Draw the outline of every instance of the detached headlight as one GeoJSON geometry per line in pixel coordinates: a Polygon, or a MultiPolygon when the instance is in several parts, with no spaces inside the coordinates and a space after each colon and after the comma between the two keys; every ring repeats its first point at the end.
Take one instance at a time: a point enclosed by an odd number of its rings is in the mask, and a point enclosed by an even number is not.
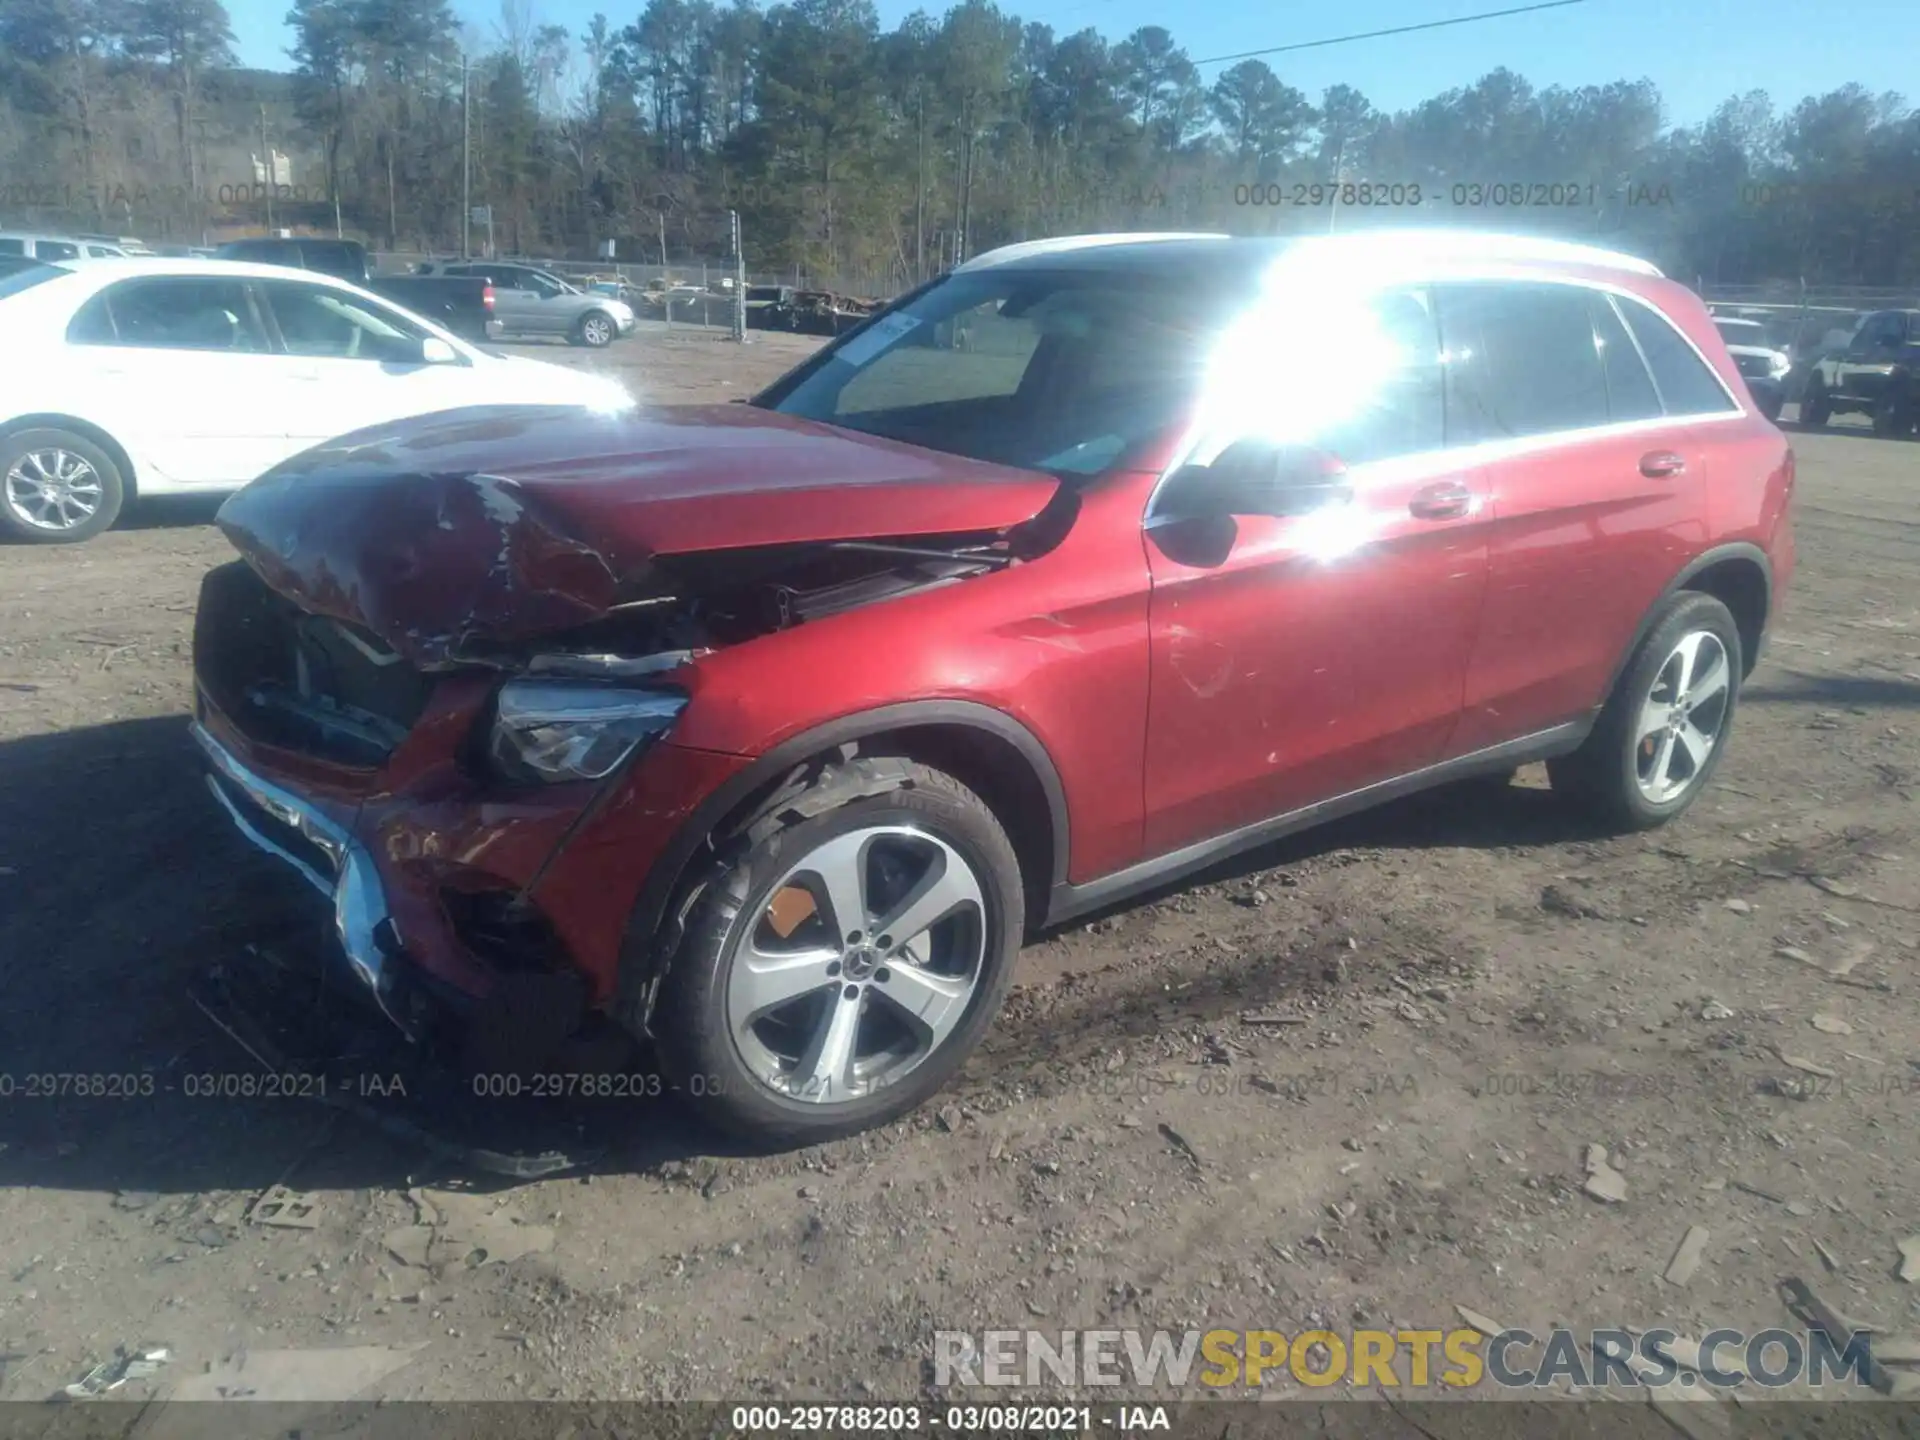
{"type": "Polygon", "coordinates": [[[686,696],[666,692],[569,681],[518,679],[507,682],[499,693],[489,751],[494,765],[510,779],[550,783],[602,779],[639,750],[665,734],[688,701],[686,696]]]}
{"type": "Polygon", "coordinates": [[[1776,351],[1772,355],[1769,362],[1769,377],[1777,379],[1785,377],[1791,371],[1791,361],[1785,353],[1776,351]]]}

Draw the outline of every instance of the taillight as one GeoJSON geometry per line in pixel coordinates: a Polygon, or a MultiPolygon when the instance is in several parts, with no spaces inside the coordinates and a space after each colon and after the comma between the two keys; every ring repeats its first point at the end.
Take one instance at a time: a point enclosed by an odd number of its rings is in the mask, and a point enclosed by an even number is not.
{"type": "Polygon", "coordinates": [[[494,288],[490,283],[483,286],[483,306],[490,311],[495,308],[495,295],[494,288]]]}

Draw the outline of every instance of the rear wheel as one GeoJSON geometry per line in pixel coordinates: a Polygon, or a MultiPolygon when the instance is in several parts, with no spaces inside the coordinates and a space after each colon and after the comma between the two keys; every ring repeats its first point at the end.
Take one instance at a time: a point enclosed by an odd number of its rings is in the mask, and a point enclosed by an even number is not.
{"type": "Polygon", "coordinates": [[[48,428],[19,431],[0,439],[0,532],[24,541],[50,544],[82,542],[107,529],[119,514],[125,499],[125,481],[115,463],[98,445],[71,431],[48,428]]]}
{"type": "Polygon", "coordinates": [[[1010,984],[1024,919],[1022,880],[1011,844],[986,804],[951,776],[905,760],[837,762],[739,838],[694,901],[682,940],[668,964],[653,1025],[663,1065],[682,1096],[706,1119],[758,1145],[813,1144],[871,1128],[910,1110],[942,1087],[981,1040],[1010,984]]]}
{"type": "Polygon", "coordinates": [[[1551,784],[1614,829],[1643,830],[1663,825],[1685,811],[1701,793],[1725,750],[1734,717],[1743,665],[1740,632],[1728,608],[1718,599],[1695,591],[1672,596],[1628,665],[1588,739],[1577,752],[1548,762],[1551,784]]]}
{"type": "Polygon", "coordinates": [[[1902,437],[1911,432],[1914,426],[1913,412],[1904,396],[1890,393],[1877,400],[1872,413],[1872,427],[1876,435],[1889,438],[1902,437]]]}

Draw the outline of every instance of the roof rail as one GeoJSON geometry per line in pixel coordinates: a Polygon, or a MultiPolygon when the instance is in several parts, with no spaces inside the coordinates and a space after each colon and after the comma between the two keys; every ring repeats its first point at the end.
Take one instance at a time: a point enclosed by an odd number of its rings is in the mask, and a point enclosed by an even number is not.
{"type": "Polygon", "coordinates": [[[955,273],[974,271],[1007,262],[1043,255],[1111,245],[1178,240],[1227,239],[1232,237],[1220,232],[1119,232],[1057,237],[1016,243],[1000,247],[971,258],[955,268],[955,273]]]}
{"type": "Polygon", "coordinates": [[[1306,239],[1300,243],[1335,247],[1348,254],[1359,248],[1375,248],[1393,254],[1416,252],[1425,259],[1498,260],[1554,262],[1623,270],[1664,279],[1663,272],[1646,260],[1610,249],[1543,237],[1443,228],[1427,229],[1385,229],[1306,239]]]}

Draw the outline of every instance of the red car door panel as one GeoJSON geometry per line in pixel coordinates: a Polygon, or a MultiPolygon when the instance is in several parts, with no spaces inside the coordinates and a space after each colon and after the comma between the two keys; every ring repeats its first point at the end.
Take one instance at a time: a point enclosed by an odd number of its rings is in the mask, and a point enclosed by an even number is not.
{"type": "Polygon", "coordinates": [[[1354,500],[1336,509],[1297,518],[1245,517],[1214,523],[1181,521],[1149,526],[1147,552],[1153,583],[1146,779],[1146,852],[1151,856],[1432,764],[1442,756],[1458,718],[1465,670],[1485,590],[1485,482],[1479,474],[1428,456],[1415,464],[1388,463],[1354,470],[1354,500]],[[1464,505],[1433,494],[1435,488],[1466,494],[1464,505]],[[1412,512],[1418,496],[1431,519],[1412,512]]]}
{"type": "Polygon", "coordinates": [[[1647,609],[1703,541],[1706,520],[1703,481],[1706,450],[1690,426],[1657,424],[1610,436],[1585,435],[1486,464],[1494,511],[1487,602],[1471,666],[1457,748],[1472,751],[1580,717],[1603,698],[1611,674],[1647,609]]]}

